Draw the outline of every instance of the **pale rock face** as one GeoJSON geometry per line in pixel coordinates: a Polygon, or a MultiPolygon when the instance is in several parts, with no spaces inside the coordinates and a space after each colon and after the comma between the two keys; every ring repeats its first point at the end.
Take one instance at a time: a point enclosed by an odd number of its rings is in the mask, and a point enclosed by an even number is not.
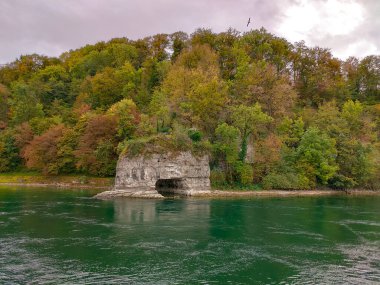
{"type": "Polygon", "coordinates": [[[249,142],[247,146],[247,154],[245,160],[246,163],[254,163],[254,154],[253,143],[251,142],[249,142]]]}
{"type": "Polygon", "coordinates": [[[171,192],[186,195],[190,195],[195,192],[206,192],[210,190],[210,175],[209,160],[208,156],[196,157],[189,152],[179,152],[181,153],[154,154],[148,157],[139,156],[132,158],[124,156],[120,157],[117,166],[114,190],[101,193],[97,196],[101,198],[107,194],[119,197],[120,196],[147,197],[152,198],[163,197],[157,190],[158,187],[162,192],[171,192]]]}

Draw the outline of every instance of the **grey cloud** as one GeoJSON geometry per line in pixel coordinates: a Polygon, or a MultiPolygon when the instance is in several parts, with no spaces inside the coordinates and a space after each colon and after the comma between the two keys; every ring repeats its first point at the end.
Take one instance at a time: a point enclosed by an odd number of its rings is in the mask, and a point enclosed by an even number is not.
{"type": "MultiPolygon", "coordinates": [[[[378,53],[380,50],[380,31],[380,0],[358,0],[357,3],[361,4],[364,9],[364,21],[351,33],[347,35],[337,36],[333,36],[326,34],[322,35],[315,33],[311,33],[312,36],[309,39],[310,42],[316,45],[331,49],[333,53],[336,51],[342,53],[350,44],[362,41],[368,44],[371,44],[376,46],[378,53]]],[[[366,54],[357,54],[356,56],[362,57],[367,55],[366,54]]],[[[316,1],[321,1],[319,0],[313,0],[316,1]]]]}
{"type": "MultiPolygon", "coordinates": [[[[0,63],[10,62],[22,54],[38,53],[53,56],[57,56],[64,51],[102,40],[108,40],[114,37],[126,37],[135,39],[158,33],[170,33],[181,30],[190,33],[199,27],[211,28],[216,32],[221,32],[231,27],[243,32],[248,30],[246,26],[247,17],[253,17],[251,28],[259,28],[263,25],[269,32],[274,32],[286,7],[291,4],[297,4],[298,0],[267,1],[259,0],[155,0],[1,0],[0,5],[0,63]]],[[[377,0],[363,0],[363,4],[369,9],[369,21],[372,25],[363,26],[360,35],[380,46],[375,32],[380,26],[376,11],[379,11],[379,5],[377,0]]],[[[327,44],[333,48],[338,48],[339,44],[325,37],[325,42],[314,44],[323,45],[327,44]]]]}

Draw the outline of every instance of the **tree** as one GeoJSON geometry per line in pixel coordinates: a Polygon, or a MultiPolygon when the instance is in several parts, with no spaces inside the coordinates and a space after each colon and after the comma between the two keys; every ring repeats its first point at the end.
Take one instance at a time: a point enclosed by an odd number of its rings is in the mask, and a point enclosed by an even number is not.
{"type": "Polygon", "coordinates": [[[130,99],[123,99],[110,107],[107,112],[108,114],[117,118],[118,126],[117,133],[120,139],[132,138],[140,121],[140,115],[134,102],[130,99]]]}
{"type": "Polygon", "coordinates": [[[287,77],[283,75],[278,75],[274,66],[269,65],[264,62],[260,62],[256,64],[252,64],[238,72],[233,87],[233,91],[234,101],[239,104],[251,105],[258,101],[266,113],[275,118],[279,118],[290,114],[298,96],[296,92],[291,85],[287,77]]]}
{"type": "Polygon", "coordinates": [[[346,102],[345,102],[342,108],[342,112],[341,114],[342,118],[346,121],[349,128],[350,128],[351,134],[356,135],[360,134],[364,126],[362,118],[364,109],[362,104],[358,101],[354,101],[350,100],[346,102]]]}
{"type": "Polygon", "coordinates": [[[176,32],[172,34],[171,33],[170,37],[172,44],[172,51],[171,60],[173,63],[180,54],[188,45],[188,38],[189,38],[187,34],[183,32],[176,32]]]}
{"type": "Polygon", "coordinates": [[[75,150],[77,149],[79,140],[80,132],[77,127],[73,128],[65,128],[61,136],[57,142],[57,166],[60,173],[75,173],[77,169],[76,170],[77,159],[75,155],[75,150]]]}
{"type": "Polygon", "coordinates": [[[227,163],[231,164],[238,159],[239,155],[240,133],[239,129],[226,123],[223,123],[217,127],[215,131],[215,146],[216,150],[220,152],[223,156],[227,163]]]}
{"type": "Polygon", "coordinates": [[[139,56],[137,48],[124,40],[118,42],[114,39],[107,43],[100,42],[92,46],[88,45],[78,50],[72,51],[65,55],[65,63],[68,67],[73,78],[84,78],[87,76],[93,76],[97,73],[102,72],[106,67],[111,68],[120,68],[127,62],[133,63],[134,68],[138,66],[139,56]]]}
{"type": "Polygon", "coordinates": [[[217,52],[219,58],[219,62],[221,74],[222,78],[226,80],[232,80],[235,76],[240,57],[244,56],[244,50],[238,47],[237,43],[239,36],[239,32],[231,28],[229,28],[226,32],[220,33],[216,35],[215,42],[215,48],[217,52]]]}
{"type": "Polygon", "coordinates": [[[216,127],[223,108],[227,100],[227,91],[226,86],[220,78],[217,56],[208,46],[197,46],[179,56],[175,64],[170,70],[162,86],[162,92],[168,95],[171,111],[177,114],[181,122],[186,125],[192,127],[197,127],[209,133],[216,127]]]}
{"type": "Polygon", "coordinates": [[[133,92],[135,88],[135,76],[134,71],[131,65],[127,64],[122,68],[118,69],[107,67],[101,72],[97,73],[94,77],[90,77],[86,79],[83,83],[81,87],[81,91],[88,94],[88,100],[91,105],[94,109],[99,108],[103,109],[107,109],[113,104],[123,99],[123,95],[128,96],[133,96],[133,92]]]}
{"type": "Polygon", "coordinates": [[[90,117],[85,125],[83,133],[79,138],[78,147],[74,153],[77,160],[77,168],[81,171],[94,175],[103,176],[114,176],[117,158],[116,151],[117,142],[115,139],[117,132],[117,119],[115,116],[105,115],[97,115],[97,116],[90,117]]]}
{"type": "Polygon", "coordinates": [[[20,80],[28,80],[33,74],[39,70],[44,68],[50,65],[55,65],[61,62],[56,58],[50,58],[42,55],[34,54],[29,55],[23,55],[14,61],[6,65],[2,68],[0,68],[0,83],[1,83],[7,86],[10,86],[12,82],[20,80]]]}
{"type": "Polygon", "coordinates": [[[161,84],[165,77],[170,67],[170,62],[164,61],[158,62],[156,58],[148,58],[142,63],[142,67],[138,71],[138,79],[137,94],[134,100],[141,110],[146,110],[148,107],[154,92],[161,84]]]}
{"type": "Polygon", "coordinates": [[[30,89],[44,106],[48,106],[55,100],[61,100],[64,102],[72,102],[72,98],[68,98],[70,83],[70,79],[69,75],[65,69],[62,66],[57,65],[53,66],[49,66],[45,68],[40,70],[34,74],[29,82],[30,89]]]}
{"type": "Polygon", "coordinates": [[[191,34],[191,42],[193,47],[199,45],[207,45],[212,48],[215,48],[215,44],[216,34],[213,33],[211,29],[208,29],[198,28],[195,32],[191,34]]]}
{"type": "Polygon", "coordinates": [[[155,118],[156,124],[156,131],[159,132],[163,131],[164,132],[169,130],[170,124],[170,116],[167,96],[161,91],[160,90],[156,90],[153,95],[152,99],[149,106],[149,112],[151,116],[155,118]]]}
{"type": "Polygon", "coordinates": [[[4,126],[6,125],[8,121],[9,111],[9,107],[8,100],[10,96],[10,93],[7,87],[1,84],[0,85],[0,129],[2,125],[4,126]]]}
{"type": "Polygon", "coordinates": [[[266,138],[258,140],[255,144],[254,151],[255,149],[254,156],[254,162],[253,166],[254,172],[254,177],[256,182],[261,182],[262,178],[273,170],[281,158],[282,142],[280,138],[274,134],[269,134],[266,138]]]}
{"type": "Polygon", "coordinates": [[[166,34],[155,34],[151,39],[151,46],[153,57],[157,59],[159,61],[163,61],[167,59],[168,58],[168,54],[166,50],[168,48],[169,44],[169,36],[166,34]]]}
{"type": "Polygon", "coordinates": [[[291,44],[284,39],[276,37],[268,32],[263,28],[259,30],[252,30],[248,32],[244,33],[239,42],[239,45],[245,49],[250,58],[254,61],[262,61],[264,60],[274,65],[276,69],[277,74],[283,74],[287,73],[287,67],[291,59],[291,44]]]}
{"type": "Polygon", "coordinates": [[[244,161],[247,154],[247,149],[248,139],[250,135],[258,132],[260,128],[266,123],[271,122],[272,118],[266,114],[262,112],[261,107],[257,102],[255,105],[251,106],[240,105],[238,106],[232,107],[232,113],[231,115],[232,125],[236,127],[240,131],[241,135],[241,150],[239,156],[240,160],[244,161]]]}
{"type": "Polygon", "coordinates": [[[29,168],[38,170],[45,174],[59,174],[58,155],[58,150],[57,146],[59,141],[63,134],[64,130],[64,125],[59,125],[51,128],[46,132],[39,136],[35,136],[33,140],[26,146],[24,155],[26,162],[26,166],[29,168]]]}
{"type": "Polygon", "coordinates": [[[343,74],[346,78],[346,85],[351,98],[356,99],[360,98],[361,96],[361,88],[362,82],[361,77],[359,71],[359,59],[356,58],[351,56],[342,64],[342,68],[343,74]]]}
{"type": "Polygon", "coordinates": [[[319,106],[317,113],[313,115],[311,125],[316,127],[320,130],[324,132],[331,137],[339,141],[343,137],[349,137],[349,127],[346,120],[342,117],[339,109],[337,106],[335,101],[330,101],[332,102],[327,102],[319,106]]]}
{"type": "Polygon", "coordinates": [[[24,160],[25,156],[25,150],[29,143],[33,140],[34,134],[32,129],[29,124],[30,123],[25,122],[15,127],[15,132],[14,136],[15,140],[15,144],[18,148],[20,151],[20,155],[24,160]]]}
{"type": "Polygon", "coordinates": [[[60,117],[56,116],[54,117],[36,117],[29,120],[29,124],[34,134],[39,135],[43,134],[45,132],[52,127],[58,125],[62,124],[62,120],[60,117]]]}
{"type": "Polygon", "coordinates": [[[14,125],[20,124],[29,120],[36,117],[44,117],[43,106],[39,101],[37,97],[25,82],[20,81],[13,84],[11,88],[12,92],[10,100],[9,99],[10,105],[10,115],[11,123],[14,125]]]}
{"type": "Polygon", "coordinates": [[[332,56],[331,52],[327,49],[318,47],[312,48],[307,47],[303,41],[295,44],[292,57],[292,65],[293,81],[297,90],[301,97],[301,99],[305,105],[313,106],[317,106],[328,100],[339,99],[347,95],[342,72],[340,61],[332,56]]]}
{"type": "MultiPolygon", "coordinates": [[[[374,173],[374,166],[375,168],[373,157],[374,153],[371,146],[366,146],[354,139],[345,139],[339,141],[338,146],[337,164],[339,165],[339,170],[337,173],[339,179],[340,176],[341,187],[336,188],[349,188],[353,186],[360,185],[366,185],[367,183],[372,177],[374,173]],[[342,183],[346,181],[349,181],[350,184],[342,183]]],[[[329,183],[336,187],[335,183],[336,183],[337,178],[333,177],[332,181],[329,183]]]]}
{"type": "Polygon", "coordinates": [[[337,152],[335,146],[335,140],[330,138],[318,129],[313,127],[306,130],[295,153],[294,161],[296,164],[299,171],[309,178],[309,186],[315,186],[317,182],[323,185],[327,185],[329,179],[333,177],[339,168],[336,164],[336,160],[337,152]]]}
{"type": "Polygon", "coordinates": [[[358,67],[359,77],[360,75],[360,88],[361,98],[370,101],[379,100],[380,96],[380,56],[376,55],[372,55],[364,58],[360,63],[358,67]]]}
{"type": "Polygon", "coordinates": [[[13,171],[19,166],[21,165],[21,159],[19,153],[19,149],[16,144],[14,136],[9,130],[0,133],[0,172],[4,172],[13,171]]]}
{"type": "Polygon", "coordinates": [[[300,141],[305,131],[305,125],[301,116],[297,119],[291,119],[287,117],[285,117],[282,121],[277,128],[277,130],[280,136],[281,136],[281,140],[285,143],[285,145],[291,148],[295,148],[298,147],[300,141]]]}
{"type": "Polygon", "coordinates": [[[237,160],[239,156],[240,132],[238,129],[233,126],[228,125],[227,123],[223,123],[216,128],[215,133],[215,140],[214,145],[215,157],[219,159],[222,163],[226,177],[228,182],[233,182],[233,167],[237,160]]]}

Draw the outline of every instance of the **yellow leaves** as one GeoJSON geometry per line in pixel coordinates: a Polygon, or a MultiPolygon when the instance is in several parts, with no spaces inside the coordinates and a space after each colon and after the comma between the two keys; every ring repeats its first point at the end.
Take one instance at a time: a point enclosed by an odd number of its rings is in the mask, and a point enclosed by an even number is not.
{"type": "Polygon", "coordinates": [[[204,129],[209,129],[216,125],[220,113],[227,100],[227,88],[221,79],[219,73],[219,68],[216,54],[211,51],[209,47],[203,46],[198,46],[182,54],[169,72],[162,86],[162,92],[169,95],[168,96],[172,111],[180,114],[181,118],[192,125],[196,125],[204,129]]]}

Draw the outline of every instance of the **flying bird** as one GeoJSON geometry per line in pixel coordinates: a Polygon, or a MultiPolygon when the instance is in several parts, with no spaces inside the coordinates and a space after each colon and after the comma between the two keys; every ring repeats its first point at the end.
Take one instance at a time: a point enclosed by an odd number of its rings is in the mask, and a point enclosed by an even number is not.
{"type": "Polygon", "coordinates": [[[251,21],[250,17],[247,24],[247,28],[251,22],[251,21]]]}

